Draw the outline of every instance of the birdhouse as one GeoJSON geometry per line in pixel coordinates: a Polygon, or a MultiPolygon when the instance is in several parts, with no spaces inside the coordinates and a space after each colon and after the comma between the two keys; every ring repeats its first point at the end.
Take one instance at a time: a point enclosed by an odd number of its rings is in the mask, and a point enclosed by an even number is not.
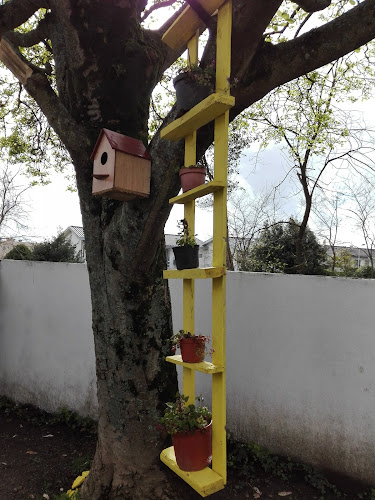
{"type": "Polygon", "coordinates": [[[91,157],[94,161],[93,172],[93,182],[92,191],[93,195],[103,196],[123,201],[127,201],[136,198],[144,198],[149,196],[150,190],[151,158],[142,142],[138,140],[106,129],[102,129],[97,141],[91,157]]]}

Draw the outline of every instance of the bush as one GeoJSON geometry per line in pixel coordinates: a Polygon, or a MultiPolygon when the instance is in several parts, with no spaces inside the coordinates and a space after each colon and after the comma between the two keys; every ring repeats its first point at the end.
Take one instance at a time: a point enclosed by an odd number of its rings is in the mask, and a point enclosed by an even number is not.
{"type": "Polygon", "coordinates": [[[21,260],[31,260],[32,252],[29,247],[23,244],[18,244],[4,256],[4,259],[21,260]]]}

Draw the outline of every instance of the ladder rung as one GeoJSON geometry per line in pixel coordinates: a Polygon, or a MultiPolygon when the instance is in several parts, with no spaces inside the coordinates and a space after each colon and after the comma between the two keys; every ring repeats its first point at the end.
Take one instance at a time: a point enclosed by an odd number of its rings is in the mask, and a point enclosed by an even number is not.
{"type": "Polygon", "coordinates": [[[170,204],[183,204],[196,199],[204,196],[207,194],[212,193],[224,188],[227,185],[222,181],[218,181],[214,180],[199,186],[168,200],[170,204]]]}
{"type": "Polygon", "coordinates": [[[211,469],[212,468],[207,467],[201,471],[191,472],[182,471],[177,465],[175,455],[174,448],[173,446],[162,451],[160,457],[161,461],[171,469],[186,482],[203,497],[210,495],[224,488],[225,483],[222,477],[211,469]]]}
{"type": "Polygon", "coordinates": [[[161,130],[160,134],[161,138],[176,141],[190,134],[194,131],[210,122],[221,115],[235,105],[235,97],[221,93],[213,93],[195,106],[181,117],[171,123],[161,130]]]}
{"type": "Polygon", "coordinates": [[[173,356],[167,356],[166,361],[174,364],[181,365],[188,368],[204,373],[208,374],[219,373],[224,371],[224,367],[215,365],[212,363],[204,361],[199,363],[187,363],[182,361],[182,355],[175,355],[173,356]]]}
{"type": "Polygon", "coordinates": [[[177,270],[171,269],[163,271],[163,275],[164,279],[204,279],[217,278],[226,275],[226,267],[209,267],[207,268],[195,268],[191,269],[177,270]]]}

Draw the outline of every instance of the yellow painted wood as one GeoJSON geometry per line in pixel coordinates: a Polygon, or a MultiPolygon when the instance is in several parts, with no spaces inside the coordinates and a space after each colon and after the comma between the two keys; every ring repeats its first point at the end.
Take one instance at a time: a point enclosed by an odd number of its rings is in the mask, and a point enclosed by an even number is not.
{"type": "Polygon", "coordinates": [[[161,130],[161,138],[175,141],[187,136],[194,130],[198,129],[216,118],[235,105],[235,101],[234,97],[226,95],[223,93],[213,93],[195,106],[181,117],[171,123],[161,130]]]}
{"type": "MultiPolygon", "coordinates": [[[[214,193],[213,248],[213,267],[179,271],[175,270],[164,271],[164,279],[183,278],[183,321],[184,329],[194,333],[194,279],[212,278],[212,338],[214,351],[212,362],[192,363],[183,363],[180,355],[168,356],[166,361],[183,366],[183,388],[185,394],[192,398],[195,390],[195,372],[198,371],[212,375],[212,397],[213,431],[212,469],[207,468],[197,473],[181,472],[176,463],[173,446],[163,451],[160,459],[189,484],[202,496],[207,496],[223,488],[226,481],[226,383],[225,376],[226,356],[225,352],[226,296],[226,266],[227,209],[226,205],[227,191],[227,167],[228,145],[229,110],[234,104],[234,98],[230,96],[229,78],[230,74],[232,2],[228,0],[224,3],[220,1],[218,16],[216,68],[216,92],[200,103],[183,116],[165,128],[160,135],[165,139],[177,140],[185,136],[185,166],[196,163],[196,130],[210,121],[215,119],[214,146],[214,181],[171,199],[170,203],[183,203],[185,208],[184,214],[193,235],[195,208],[195,199],[212,192],[214,193]]],[[[189,21],[191,14],[188,6],[165,38],[174,46],[188,41],[180,42],[195,23],[189,21]],[[185,25],[181,24],[181,19],[185,19],[185,25]]],[[[189,60],[191,64],[197,60],[196,43],[199,35],[194,35],[196,26],[189,36],[189,60]]],[[[206,9],[212,0],[198,0],[206,9]]]]}
{"type": "MultiPolygon", "coordinates": [[[[162,41],[171,48],[177,51],[182,49],[197,30],[205,27],[205,24],[200,19],[193,9],[189,5],[180,15],[165,33],[163,36],[162,41]]],[[[211,16],[226,0],[199,0],[199,2],[204,8],[207,13],[211,16]]]]}
{"type": "Polygon", "coordinates": [[[217,40],[216,67],[216,91],[224,92],[230,95],[230,81],[229,83],[231,64],[231,36],[232,14],[232,5],[231,1],[229,1],[221,7],[218,13],[217,40]]]}
{"type": "Polygon", "coordinates": [[[207,467],[201,471],[191,472],[182,471],[177,465],[173,446],[164,450],[163,450],[160,456],[161,461],[171,469],[203,497],[210,495],[224,488],[224,481],[220,476],[211,469],[207,467]]]}
{"type": "Polygon", "coordinates": [[[219,267],[199,268],[190,269],[178,270],[171,269],[163,271],[163,275],[164,279],[208,279],[217,277],[222,276],[226,273],[226,268],[223,266],[219,267]]]}
{"type": "Polygon", "coordinates": [[[199,363],[183,363],[181,355],[175,355],[173,356],[167,356],[166,361],[174,364],[181,365],[200,372],[208,374],[218,373],[224,371],[224,367],[222,366],[215,365],[212,363],[204,361],[199,363]]]}
{"type": "MultiPolygon", "coordinates": [[[[212,466],[213,470],[222,476],[225,484],[227,475],[226,465],[226,383],[225,372],[214,374],[212,378],[212,411],[215,424],[213,428],[212,440],[213,452],[212,466]]],[[[213,333],[212,344],[214,350],[212,360],[214,365],[226,366],[225,344],[226,308],[226,276],[213,279],[212,284],[212,329],[213,333]]]]}
{"type": "Polygon", "coordinates": [[[199,30],[196,30],[195,33],[188,42],[187,45],[188,52],[187,61],[188,66],[197,65],[198,63],[198,48],[199,34],[199,30]]]}
{"type": "Polygon", "coordinates": [[[197,187],[170,199],[169,202],[171,204],[183,204],[189,201],[191,201],[204,196],[208,194],[222,189],[226,187],[224,181],[211,181],[203,185],[197,187]]]}

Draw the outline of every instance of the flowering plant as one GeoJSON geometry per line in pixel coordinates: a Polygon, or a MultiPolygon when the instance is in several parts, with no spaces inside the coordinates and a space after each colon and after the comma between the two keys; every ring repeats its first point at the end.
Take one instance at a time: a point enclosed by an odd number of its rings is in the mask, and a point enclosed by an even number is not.
{"type": "Polygon", "coordinates": [[[172,344],[175,348],[180,346],[180,342],[182,339],[193,338],[193,337],[197,339],[203,339],[204,341],[209,340],[207,336],[201,335],[193,335],[191,332],[180,329],[177,333],[172,336],[172,344]]]}
{"type": "Polygon", "coordinates": [[[194,235],[190,237],[190,234],[187,220],[186,219],[182,219],[178,222],[178,226],[180,230],[179,235],[180,237],[176,239],[176,244],[178,247],[183,246],[189,246],[193,247],[196,246],[196,243],[194,235]]]}
{"type": "Polygon", "coordinates": [[[213,89],[214,87],[216,71],[216,62],[214,59],[209,65],[204,68],[196,64],[192,64],[186,65],[180,68],[178,74],[184,74],[187,80],[198,85],[205,86],[213,89]]]}
{"type": "MultiPolygon", "coordinates": [[[[163,416],[160,420],[160,428],[164,430],[169,434],[173,435],[179,432],[191,432],[197,429],[203,429],[211,422],[212,414],[206,406],[196,406],[193,404],[188,405],[187,403],[189,398],[177,393],[176,396],[176,401],[166,403],[166,408],[163,416]]],[[[203,401],[203,397],[196,397],[195,399],[199,402],[203,401]]]]}

